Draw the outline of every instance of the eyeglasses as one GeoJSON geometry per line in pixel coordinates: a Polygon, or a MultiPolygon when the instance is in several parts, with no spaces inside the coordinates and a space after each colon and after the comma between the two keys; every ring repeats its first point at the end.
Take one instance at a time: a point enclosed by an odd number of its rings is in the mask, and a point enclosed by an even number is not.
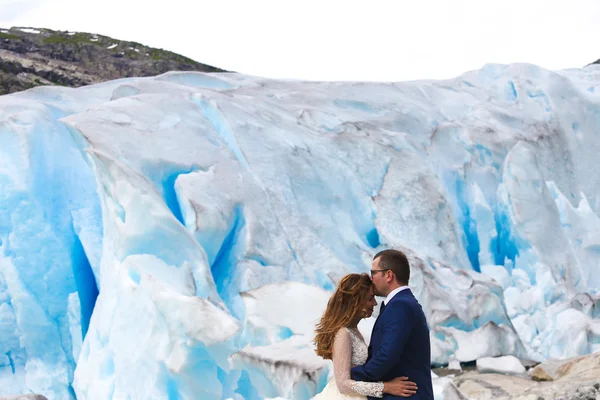
{"type": "Polygon", "coordinates": [[[371,272],[371,276],[373,279],[374,275],[378,272],[383,272],[391,270],[392,269],[379,269],[377,270],[373,270],[369,271],[371,272]]]}

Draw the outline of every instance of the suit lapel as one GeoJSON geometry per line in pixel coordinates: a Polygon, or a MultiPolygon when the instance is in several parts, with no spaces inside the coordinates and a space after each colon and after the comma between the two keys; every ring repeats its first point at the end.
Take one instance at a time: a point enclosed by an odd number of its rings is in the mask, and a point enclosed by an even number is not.
{"type": "Polygon", "coordinates": [[[371,339],[368,348],[368,360],[370,360],[372,356],[373,352],[373,343],[374,333],[377,326],[383,314],[388,308],[390,304],[399,299],[403,297],[414,297],[410,289],[405,289],[398,293],[390,300],[388,304],[385,305],[384,310],[380,312],[375,322],[372,329],[371,339]]]}
{"type": "MultiPolygon", "coordinates": [[[[403,297],[408,297],[406,296],[414,297],[410,289],[405,289],[396,294],[389,302],[389,303],[393,303],[394,301],[399,299],[403,297]]],[[[372,332],[376,329],[375,328],[380,320],[381,317],[389,305],[390,304],[386,304],[383,311],[380,311],[380,312],[374,324],[372,332]]],[[[382,304],[383,306],[383,301],[382,304]]]]}

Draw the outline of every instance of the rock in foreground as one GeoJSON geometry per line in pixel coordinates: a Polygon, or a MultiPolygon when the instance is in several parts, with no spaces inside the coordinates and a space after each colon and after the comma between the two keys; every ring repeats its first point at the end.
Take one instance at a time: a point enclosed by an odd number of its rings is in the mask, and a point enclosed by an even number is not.
{"type": "Polygon", "coordinates": [[[530,400],[548,399],[563,400],[596,399],[600,397],[600,351],[591,355],[563,360],[551,360],[540,364],[529,371],[529,376],[512,376],[495,373],[468,372],[454,378],[454,383],[463,394],[470,399],[477,400],[491,399],[500,400],[530,400]]]}

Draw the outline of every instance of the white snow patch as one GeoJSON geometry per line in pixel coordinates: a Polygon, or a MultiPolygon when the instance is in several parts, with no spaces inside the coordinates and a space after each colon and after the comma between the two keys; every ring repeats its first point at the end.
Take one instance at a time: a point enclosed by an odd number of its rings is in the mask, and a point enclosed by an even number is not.
{"type": "Polygon", "coordinates": [[[19,28],[22,32],[34,34],[38,34],[42,32],[40,31],[35,29],[27,28],[19,28]]]}
{"type": "Polygon", "coordinates": [[[266,285],[257,289],[242,293],[242,298],[244,302],[246,311],[245,333],[253,332],[253,337],[257,339],[256,335],[260,332],[265,335],[268,342],[274,342],[279,340],[282,330],[289,330],[289,335],[295,334],[304,336],[312,339],[314,328],[326,306],[330,293],[318,287],[295,282],[286,282],[279,284],[266,285]],[[281,301],[282,298],[299,299],[291,303],[281,301]]]}
{"type": "Polygon", "coordinates": [[[460,362],[457,360],[453,360],[449,362],[448,367],[449,370],[456,370],[461,371],[462,369],[460,362]]]}
{"type": "Polygon", "coordinates": [[[503,356],[499,357],[486,357],[478,359],[476,362],[477,369],[481,372],[494,372],[512,374],[521,374],[526,372],[525,368],[520,361],[516,357],[512,356],[503,356]]]}

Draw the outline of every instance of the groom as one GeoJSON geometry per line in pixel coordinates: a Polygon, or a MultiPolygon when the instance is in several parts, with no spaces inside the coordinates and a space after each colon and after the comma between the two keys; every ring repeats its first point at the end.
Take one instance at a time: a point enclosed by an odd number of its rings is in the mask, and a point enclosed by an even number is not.
{"type": "MultiPolygon", "coordinates": [[[[404,376],[417,385],[416,393],[411,396],[412,392],[406,392],[407,397],[422,400],[434,400],[430,366],[430,346],[429,331],[423,310],[408,287],[410,268],[408,260],[403,252],[396,250],[384,250],[375,255],[372,263],[371,278],[378,296],[387,296],[381,306],[380,313],[374,325],[369,347],[369,353],[367,361],[364,365],[353,367],[351,371],[352,379],[356,381],[389,381],[394,378],[404,376]]],[[[399,399],[403,397],[384,394],[384,400],[399,399]]]]}

